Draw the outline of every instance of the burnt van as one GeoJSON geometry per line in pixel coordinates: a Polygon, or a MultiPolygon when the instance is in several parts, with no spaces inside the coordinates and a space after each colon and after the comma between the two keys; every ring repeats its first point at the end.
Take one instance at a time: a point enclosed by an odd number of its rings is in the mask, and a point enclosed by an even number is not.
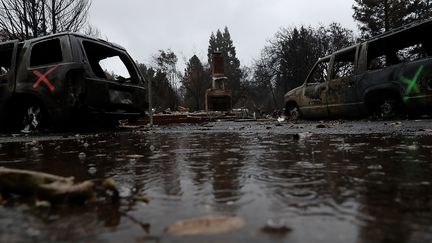
{"type": "Polygon", "coordinates": [[[428,33],[432,32],[432,21],[429,20],[408,25],[339,51],[318,60],[301,86],[290,91],[284,96],[286,116],[291,119],[306,118],[322,118],[359,117],[371,115],[383,118],[389,118],[402,114],[432,114],[432,36],[428,33]]]}
{"type": "Polygon", "coordinates": [[[147,105],[143,78],[135,63],[123,47],[106,41],[75,33],[61,33],[34,39],[27,40],[23,42],[13,41],[0,43],[0,126],[3,131],[32,131],[47,128],[62,128],[78,121],[85,120],[91,121],[95,120],[108,121],[135,118],[143,115],[147,105]]]}

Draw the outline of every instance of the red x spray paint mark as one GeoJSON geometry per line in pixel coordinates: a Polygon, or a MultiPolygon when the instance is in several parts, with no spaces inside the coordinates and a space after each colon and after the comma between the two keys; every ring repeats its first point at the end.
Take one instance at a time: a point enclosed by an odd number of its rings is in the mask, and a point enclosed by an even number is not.
{"type": "Polygon", "coordinates": [[[51,91],[52,93],[55,89],[55,88],[53,84],[47,79],[47,76],[55,70],[58,66],[55,66],[49,69],[43,74],[40,72],[36,70],[32,72],[38,77],[38,80],[34,83],[33,88],[38,88],[42,81],[43,82],[44,82],[51,91]]]}

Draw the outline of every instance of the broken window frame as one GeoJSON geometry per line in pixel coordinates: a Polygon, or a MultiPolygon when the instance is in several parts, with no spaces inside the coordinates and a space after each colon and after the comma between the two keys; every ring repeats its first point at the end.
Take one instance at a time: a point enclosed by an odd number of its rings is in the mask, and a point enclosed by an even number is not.
{"type": "Polygon", "coordinates": [[[95,77],[109,81],[114,82],[132,84],[139,84],[139,75],[137,70],[134,66],[133,62],[129,56],[122,50],[109,45],[107,45],[93,41],[89,39],[83,39],[81,42],[82,52],[88,63],[95,77]],[[109,77],[112,75],[106,73],[100,64],[101,60],[105,60],[108,58],[112,58],[117,56],[118,58],[129,73],[129,78],[124,78],[126,77],[116,79],[115,77],[109,77]],[[100,48],[99,51],[106,51],[106,55],[102,55],[97,53],[92,53],[97,49],[95,48],[100,48]]]}
{"type": "Polygon", "coordinates": [[[368,43],[367,54],[367,60],[366,71],[372,71],[379,70],[403,63],[418,61],[432,56],[432,46],[430,42],[432,38],[422,33],[423,29],[414,29],[412,30],[406,31],[373,40],[368,43]],[[412,54],[407,56],[400,56],[404,52],[412,52],[412,54]],[[419,53],[421,54],[413,60],[412,56],[419,53]],[[374,66],[374,59],[377,62],[374,66]]]}
{"type": "Polygon", "coordinates": [[[315,64],[307,78],[305,84],[308,85],[318,84],[323,83],[327,81],[329,76],[330,58],[331,57],[328,57],[321,59],[315,64]],[[318,68],[321,68],[321,73],[317,75],[320,75],[319,80],[315,79],[318,77],[315,77],[316,73],[315,73],[318,68]]]}
{"type": "Polygon", "coordinates": [[[118,55],[114,56],[108,57],[99,61],[99,64],[104,71],[105,74],[108,80],[113,81],[121,82],[124,81],[131,80],[131,76],[124,63],[120,58],[118,55]]]}

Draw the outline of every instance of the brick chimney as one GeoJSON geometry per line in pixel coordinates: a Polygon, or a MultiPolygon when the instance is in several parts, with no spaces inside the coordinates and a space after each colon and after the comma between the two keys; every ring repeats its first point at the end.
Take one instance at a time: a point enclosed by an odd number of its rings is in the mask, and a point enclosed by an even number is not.
{"type": "Polygon", "coordinates": [[[213,65],[212,70],[213,68],[212,73],[213,77],[223,77],[224,75],[224,62],[223,57],[221,52],[214,52],[212,56],[212,63],[213,65]]]}
{"type": "Polygon", "coordinates": [[[206,91],[205,98],[205,107],[207,112],[212,111],[230,111],[232,108],[232,94],[231,90],[225,90],[225,82],[228,82],[228,78],[225,76],[224,69],[224,62],[223,57],[221,52],[214,52],[212,56],[212,87],[206,91]]]}

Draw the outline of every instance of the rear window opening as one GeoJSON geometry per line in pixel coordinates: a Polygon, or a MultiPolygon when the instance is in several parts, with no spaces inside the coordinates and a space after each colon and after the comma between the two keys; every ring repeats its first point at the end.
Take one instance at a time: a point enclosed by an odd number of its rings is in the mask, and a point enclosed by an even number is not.
{"type": "Polygon", "coordinates": [[[99,61],[99,64],[103,70],[107,79],[111,80],[120,81],[128,80],[132,79],[126,67],[122,61],[121,60],[119,56],[114,56],[112,57],[108,57],[99,61]]]}
{"type": "Polygon", "coordinates": [[[86,55],[93,72],[98,78],[121,82],[128,82],[137,81],[136,76],[133,71],[133,67],[128,58],[123,53],[116,50],[112,48],[89,41],[83,41],[83,44],[86,55]]]}
{"type": "Polygon", "coordinates": [[[415,37],[414,33],[403,33],[403,35],[396,35],[389,38],[378,39],[374,41],[370,42],[368,50],[368,70],[375,70],[380,69],[394,65],[402,63],[411,62],[419,60],[430,57],[432,54],[431,47],[427,38],[422,38],[420,39],[415,37]]]}
{"type": "Polygon", "coordinates": [[[44,66],[52,64],[59,63],[63,61],[63,57],[62,52],[60,41],[59,39],[53,39],[34,44],[32,48],[30,62],[30,66],[34,67],[37,66],[44,66]]]}

